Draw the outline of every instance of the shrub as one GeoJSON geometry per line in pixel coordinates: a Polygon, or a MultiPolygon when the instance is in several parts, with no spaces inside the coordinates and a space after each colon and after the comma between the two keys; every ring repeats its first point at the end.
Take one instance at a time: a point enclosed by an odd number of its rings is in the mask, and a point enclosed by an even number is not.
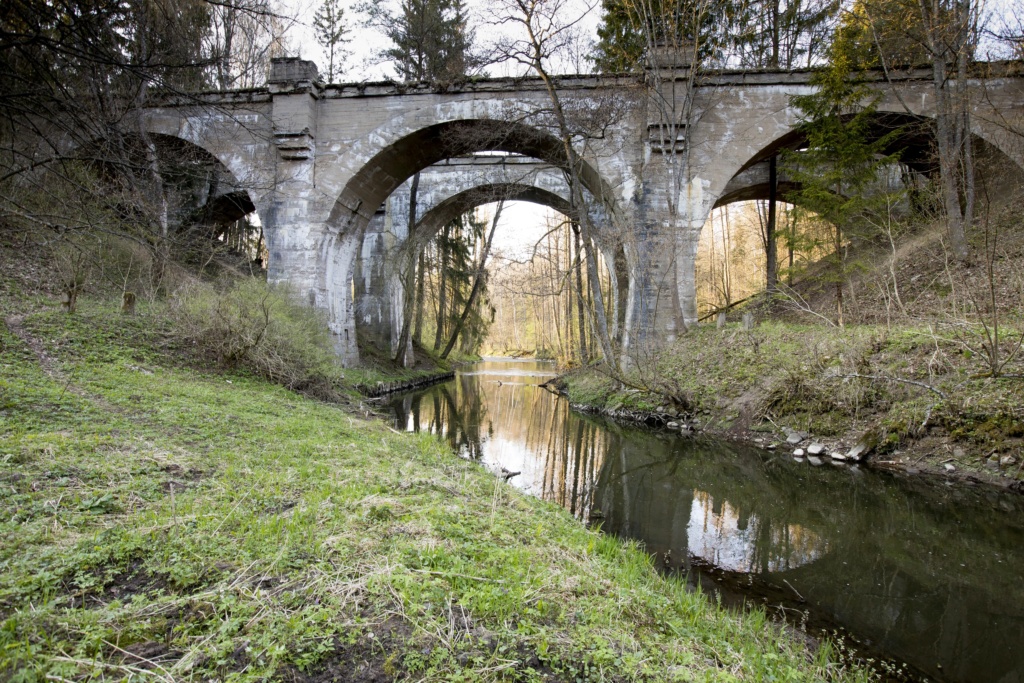
{"type": "Polygon", "coordinates": [[[257,279],[243,279],[217,285],[193,283],[183,287],[176,294],[171,309],[181,334],[203,354],[214,358],[225,367],[247,369],[292,389],[310,391],[324,397],[333,397],[333,381],[339,377],[339,366],[331,345],[329,330],[321,312],[302,304],[287,286],[271,285],[257,279]]]}

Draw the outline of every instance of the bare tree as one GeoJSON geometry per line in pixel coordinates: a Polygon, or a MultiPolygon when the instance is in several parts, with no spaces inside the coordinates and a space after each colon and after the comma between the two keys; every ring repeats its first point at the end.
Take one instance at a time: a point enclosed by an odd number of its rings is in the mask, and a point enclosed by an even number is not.
{"type": "Polygon", "coordinates": [[[537,76],[543,82],[550,106],[549,115],[564,158],[564,171],[569,188],[571,205],[578,216],[581,241],[589,275],[589,291],[594,303],[593,309],[597,337],[605,360],[612,368],[618,368],[618,359],[612,343],[603,294],[596,276],[598,271],[595,242],[595,231],[590,214],[583,177],[583,159],[574,144],[574,140],[587,137],[588,130],[573,123],[571,111],[567,106],[549,69],[551,62],[576,45],[577,26],[582,16],[570,21],[564,16],[567,8],[567,0],[499,0],[494,10],[496,22],[517,29],[519,36],[505,36],[496,47],[496,60],[517,64],[526,68],[537,76]]]}
{"type": "Polygon", "coordinates": [[[955,257],[963,263],[969,260],[969,247],[966,235],[974,220],[975,200],[975,176],[970,117],[970,95],[968,83],[968,69],[978,37],[978,4],[973,0],[919,0],[926,47],[931,61],[936,108],[935,117],[941,188],[951,246],[955,257]]]}
{"type": "Polygon", "coordinates": [[[296,22],[295,18],[286,14],[270,0],[208,0],[209,27],[204,40],[204,50],[213,82],[219,89],[252,88],[262,84],[271,58],[284,56],[288,50],[286,35],[296,22]]]}

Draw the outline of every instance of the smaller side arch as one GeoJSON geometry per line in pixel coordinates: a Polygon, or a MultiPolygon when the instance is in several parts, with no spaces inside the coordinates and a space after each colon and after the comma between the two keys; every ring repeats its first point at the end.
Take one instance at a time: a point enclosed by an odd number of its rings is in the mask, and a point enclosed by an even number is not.
{"type": "Polygon", "coordinates": [[[231,174],[233,184],[237,190],[245,192],[264,226],[272,226],[272,199],[275,189],[275,150],[270,142],[272,125],[266,113],[254,110],[236,111],[226,114],[210,106],[182,111],[176,108],[155,108],[142,111],[133,119],[126,120],[121,128],[127,133],[137,132],[140,126],[147,133],[174,138],[198,147],[215,159],[231,174]]]}

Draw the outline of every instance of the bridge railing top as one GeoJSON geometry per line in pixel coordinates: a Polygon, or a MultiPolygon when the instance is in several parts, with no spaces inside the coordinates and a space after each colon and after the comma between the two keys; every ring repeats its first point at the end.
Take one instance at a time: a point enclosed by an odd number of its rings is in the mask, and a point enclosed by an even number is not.
{"type": "MultiPolygon", "coordinates": [[[[489,93],[543,91],[546,86],[541,79],[534,77],[503,77],[499,78],[475,79],[446,84],[385,81],[326,84],[316,81],[297,81],[254,88],[221,91],[213,90],[190,93],[166,93],[156,98],[155,106],[216,105],[233,105],[269,102],[276,93],[312,91],[318,97],[327,99],[473,93],[489,93]]],[[[716,87],[734,85],[758,86],[807,84],[817,69],[787,70],[722,69],[704,71],[697,83],[698,87],[716,87]]],[[[644,80],[645,74],[569,74],[554,77],[561,90],[589,90],[639,87],[644,80]]],[[[977,62],[971,66],[971,77],[979,79],[1024,77],[1024,60],[1003,60],[990,62],[977,62]]],[[[889,69],[888,74],[879,69],[866,72],[863,79],[869,82],[895,81],[904,82],[929,80],[934,77],[931,68],[889,69]]],[[[675,70],[667,73],[663,80],[689,78],[683,71],[675,70]]]]}

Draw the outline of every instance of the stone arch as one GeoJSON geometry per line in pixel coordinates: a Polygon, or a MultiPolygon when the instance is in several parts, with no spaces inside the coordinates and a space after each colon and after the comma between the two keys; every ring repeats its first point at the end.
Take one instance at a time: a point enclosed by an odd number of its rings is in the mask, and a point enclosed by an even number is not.
{"type": "MultiPolygon", "coordinates": [[[[271,125],[264,114],[253,112],[238,112],[228,115],[217,115],[206,108],[191,115],[174,109],[165,108],[147,110],[138,114],[146,133],[179,140],[203,151],[230,174],[237,205],[245,194],[264,226],[272,224],[270,199],[275,187],[273,151],[261,129],[270,129],[271,125]]],[[[122,127],[127,134],[137,134],[140,120],[127,120],[122,127]]]]}
{"type": "MultiPolygon", "coordinates": [[[[737,201],[768,198],[767,162],[770,157],[783,151],[798,149],[806,142],[806,138],[798,129],[798,121],[792,120],[786,130],[766,143],[746,160],[724,184],[718,178],[719,188],[712,188],[713,203],[711,209],[737,201]]],[[[932,176],[938,173],[938,166],[934,159],[934,148],[932,127],[934,119],[930,115],[909,113],[903,108],[899,111],[882,110],[876,114],[872,132],[879,137],[893,131],[901,131],[885,152],[901,151],[900,162],[921,175],[932,176]]],[[[981,159],[997,157],[1014,165],[1018,175],[1024,174],[1024,165],[991,138],[986,126],[978,124],[972,130],[977,156],[981,159]]],[[[785,200],[786,194],[799,188],[799,184],[784,177],[783,172],[779,179],[779,198],[785,200]]]]}
{"type": "MultiPolygon", "coordinates": [[[[505,152],[538,159],[557,168],[567,168],[568,162],[561,142],[542,128],[519,122],[509,122],[486,118],[458,118],[415,128],[388,143],[378,145],[376,153],[366,159],[341,189],[327,219],[329,230],[341,232],[360,229],[370,220],[377,209],[398,186],[419,171],[445,159],[478,152],[505,152]]],[[[581,159],[581,178],[585,188],[600,201],[609,201],[614,196],[610,186],[600,175],[590,161],[581,159]]],[[[385,127],[404,129],[402,125],[392,123],[385,127]]],[[[368,137],[372,140],[382,140],[376,132],[368,137]]]]}
{"type": "Polygon", "coordinates": [[[549,190],[531,185],[510,183],[482,185],[459,193],[447,198],[425,214],[417,222],[417,232],[420,240],[429,240],[446,224],[461,215],[477,207],[502,200],[511,201],[523,201],[549,207],[571,218],[575,213],[567,198],[561,196],[549,190]]]}
{"type": "MultiPolygon", "coordinates": [[[[743,199],[767,199],[767,180],[758,183],[750,176],[775,153],[785,149],[798,149],[805,139],[798,130],[799,120],[797,112],[790,106],[764,106],[765,115],[749,125],[742,144],[713,147],[705,173],[698,176],[700,201],[695,202],[689,207],[691,232],[677,236],[677,253],[683,266],[677,270],[677,285],[685,319],[689,322],[696,319],[695,268],[699,238],[713,208],[743,199]]],[[[931,108],[930,87],[926,82],[920,94],[915,90],[898,98],[887,90],[879,104],[876,116],[876,127],[879,134],[900,128],[906,129],[894,142],[891,149],[901,148],[906,151],[900,160],[914,171],[927,175],[937,172],[932,156],[932,131],[934,112],[931,108]],[[904,102],[914,103],[909,112],[904,102]]],[[[976,147],[1011,163],[1018,174],[1024,172],[1024,158],[1000,133],[1001,128],[976,115],[972,120],[972,130],[976,147]]],[[[772,95],[779,105],[792,94],[779,92],[772,95]]],[[[784,185],[784,191],[795,189],[794,185],[784,185]]]]}
{"type": "MultiPolygon", "coordinates": [[[[799,113],[787,103],[792,93],[780,91],[772,94],[763,102],[765,115],[748,124],[741,144],[711,144],[708,161],[714,166],[700,175],[701,195],[706,199],[702,207],[693,206],[693,218],[699,223],[701,211],[706,216],[725,194],[734,192],[729,185],[741,175],[781,150],[798,148],[805,140],[799,130],[799,113]]],[[[930,84],[913,84],[915,89],[897,98],[888,87],[884,90],[875,118],[878,135],[901,127],[904,131],[894,142],[891,149],[905,149],[901,161],[917,172],[928,174],[936,172],[932,157],[932,127],[934,119],[930,84]]],[[[1024,156],[1018,148],[1024,146],[1024,140],[1020,140],[1016,147],[1008,140],[1005,128],[977,115],[972,118],[972,131],[976,145],[1013,163],[1016,168],[1024,171],[1024,156]]]]}
{"type": "MultiPolygon", "coordinates": [[[[239,183],[233,172],[207,149],[181,137],[147,129],[145,133],[156,149],[162,178],[172,203],[173,220],[183,226],[207,225],[212,226],[228,224],[258,210],[248,189],[239,183]]],[[[122,173],[148,175],[149,171],[142,134],[129,128],[115,143],[109,137],[95,139],[84,147],[85,158],[110,179],[122,173]]]]}
{"type": "MultiPolygon", "coordinates": [[[[875,114],[871,131],[876,137],[895,131],[901,131],[885,152],[901,151],[900,161],[916,172],[926,175],[937,173],[938,167],[934,160],[933,116],[909,113],[905,111],[880,111],[875,114]]],[[[786,131],[764,144],[762,148],[747,159],[735,173],[734,178],[781,151],[797,149],[807,140],[798,129],[798,122],[794,121],[786,131]]],[[[1007,151],[991,138],[986,126],[979,124],[972,129],[975,146],[992,153],[997,154],[1024,170],[1021,160],[1015,159],[1012,151],[1007,151]]]]}
{"type": "MultiPolygon", "coordinates": [[[[449,111],[440,108],[429,113],[414,112],[383,126],[367,138],[371,147],[370,151],[352,150],[361,164],[342,187],[326,221],[320,249],[320,265],[315,297],[317,304],[324,308],[340,355],[349,363],[358,359],[354,305],[351,280],[365,229],[387,197],[417,172],[445,159],[481,152],[502,152],[535,158],[556,168],[566,168],[568,164],[564,148],[559,140],[544,129],[521,122],[486,118],[454,118],[424,125],[416,123],[432,115],[457,114],[461,108],[452,106],[449,111]]],[[[602,204],[614,202],[611,188],[588,159],[581,159],[581,179],[586,190],[602,204]]]]}

